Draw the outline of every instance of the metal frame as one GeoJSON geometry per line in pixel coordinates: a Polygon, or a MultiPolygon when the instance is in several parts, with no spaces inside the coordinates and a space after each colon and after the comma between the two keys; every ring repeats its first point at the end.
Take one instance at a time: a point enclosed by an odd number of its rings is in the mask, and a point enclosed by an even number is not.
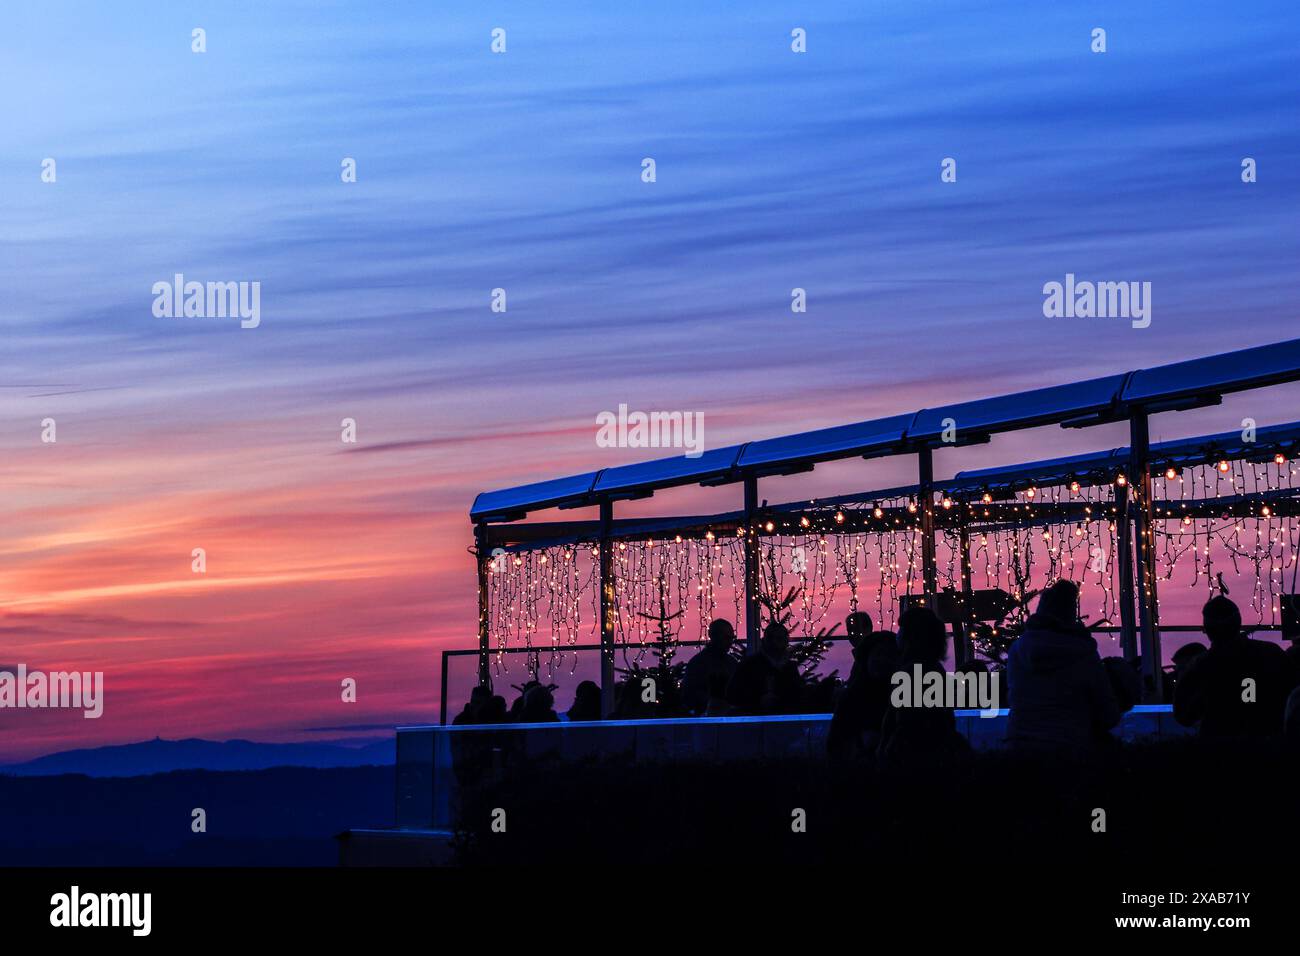
{"type": "MultiPolygon", "coordinates": [[[[945,527],[964,528],[967,521],[1033,523],[1061,518],[1061,506],[1026,508],[997,503],[953,509],[955,515],[935,510],[935,490],[961,495],[982,487],[1011,487],[1039,471],[1059,484],[1075,473],[1082,484],[1097,485],[1124,468],[1131,480],[1117,486],[1121,631],[1125,654],[1142,658],[1147,699],[1159,699],[1162,679],[1153,527],[1160,518],[1152,495],[1151,470],[1165,460],[1190,463],[1232,443],[1232,433],[1151,446],[1148,421],[1153,414],[1217,405],[1225,394],[1300,380],[1300,339],[1074,383],[944,407],[717,450],[695,461],[678,457],[481,494],[471,509],[479,583],[479,680],[490,683],[486,564],[494,547],[523,550],[561,543],[595,541],[598,545],[602,660],[602,709],[608,714],[613,704],[615,600],[611,546],[620,538],[702,537],[711,532],[744,533],[745,639],[751,653],[759,642],[759,539],[837,503],[892,496],[881,492],[768,507],[759,505],[758,480],[762,476],[810,471],[821,461],[916,454],[918,485],[889,492],[915,495],[919,513],[925,597],[933,602],[937,585],[935,533],[945,527]],[[1129,448],[999,470],[959,474],[952,482],[935,484],[932,449],[987,442],[991,435],[1054,424],[1074,428],[1127,420],[1130,428],[1129,448]],[[710,486],[743,482],[744,510],[723,514],[615,521],[613,501],[648,497],[660,489],[695,483],[710,486]],[[516,524],[536,510],[598,507],[599,520],[516,524]]],[[[880,519],[855,515],[834,530],[845,532],[897,525],[899,515],[887,511],[880,519]]],[[[1259,430],[1273,448],[1300,444],[1300,424],[1259,430]]],[[[1180,502],[1180,513],[1196,515],[1209,502],[1180,502]]],[[[1294,514],[1295,498],[1279,501],[1275,514],[1294,514]]],[[[963,593],[969,593],[967,548],[963,548],[963,593]]],[[[1233,506],[1215,498],[1214,514],[1233,506]]],[[[1250,457],[1242,447],[1234,457],[1250,457]]]]}

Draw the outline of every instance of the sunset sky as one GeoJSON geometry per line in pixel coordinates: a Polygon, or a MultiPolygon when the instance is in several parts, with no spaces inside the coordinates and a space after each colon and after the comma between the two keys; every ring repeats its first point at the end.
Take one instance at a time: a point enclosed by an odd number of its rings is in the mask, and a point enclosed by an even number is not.
{"type": "MultiPolygon", "coordinates": [[[[439,650],[473,643],[475,586],[468,507],[478,491],[644,459],[655,452],[597,447],[595,415],[619,407],[701,411],[710,447],[1298,337],[1300,234],[1300,12],[1293,1],[1177,5],[917,2],[790,4],[425,3],[135,3],[130,18],[100,2],[11,5],[1,14],[0,279],[5,294],[0,378],[0,666],[104,671],[108,696],[101,720],[66,712],[0,711],[0,762],[73,747],[153,738],[334,739],[437,717],[439,650]],[[237,319],[154,317],[151,286],[178,273],[195,280],[261,282],[261,326],[242,330],[237,319]],[[1043,318],[1042,285],[1065,277],[1153,283],[1153,321],[1043,318]],[[339,682],[356,678],[358,703],[340,702],[339,682]],[[790,312],[793,287],[807,288],[808,312],[790,312]],[[807,30],[808,53],[791,53],[792,28],[807,30]],[[341,419],[357,421],[358,443],[340,442],[341,419]],[[1258,183],[1241,182],[1242,158],[1258,161],[1258,183]],[[1107,30],[1107,53],[1090,52],[1092,28],[1107,30]],[[508,312],[490,311],[491,289],[507,290],[508,312]],[[939,181],[944,157],[957,159],[957,182],[939,181]],[[343,158],[357,160],[357,183],[340,182],[343,158]],[[490,52],[494,27],[507,30],[507,53],[490,52]],[[207,53],[190,52],[193,28],[206,29],[207,53]],[[657,183],[641,182],[642,158],[656,159],[657,183]],[[191,550],[202,547],[208,573],[191,572],[191,550]],[[56,160],[57,182],[41,182],[43,159],[56,160]],[[57,422],[57,442],[41,441],[45,418],[57,422]]],[[[938,456],[939,473],[1124,444],[1123,428],[1045,429],[938,456]]],[[[1152,423],[1156,440],[1296,419],[1300,389],[1282,387],[1152,423]]],[[[771,483],[761,493],[774,501],[910,481],[912,462],[854,462],[771,483]]],[[[735,508],[735,488],[664,494],[635,512],[735,508]]]]}

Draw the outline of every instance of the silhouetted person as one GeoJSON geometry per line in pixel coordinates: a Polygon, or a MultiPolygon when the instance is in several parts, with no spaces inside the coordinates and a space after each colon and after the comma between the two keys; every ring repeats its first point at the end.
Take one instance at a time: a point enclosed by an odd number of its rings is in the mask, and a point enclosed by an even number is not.
{"type": "Polygon", "coordinates": [[[1167,672],[1162,690],[1165,703],[1169,704],[1173,703],[1176,687],[1186,673],[1187,668],[1194,659],[1209,649],[1202,643],[1194,641],[1180,647],[1171,657],[1171,670],[1167,672]]]}
{"type": "Polygon", "coordinates": [[[540,682],[535,679],[531,679],[516,688],[520,693],[510,705],[507,716],[508,722],[523,722],[522,714],[527,694],[533,687],[540,686],[540,682]]]}
{"type": "Polygon", "coordinates": [[[574,702],[566,715],[568,721],[593,721],[601,719],[601,694],[599,686],[591,680],[584,680],[576,687],[574,702]]]}
{"type": "Polygon", "coordinates": [[[1297,682],[1300,682],[1300,639],[1292,638],[1290,643],[1284,652],[1291,665],[1292,673],[1297,682]]]}
{"type": "Polygon", "coordinates": [[[537,682],[524,693],[519,720],[524,723],[558,722],[559,717],[554,710],[554,699],[551,690],[537,682]]]}
{"type": "Polygon", "coordinates": [[[726,716],[732,714],[732,708],[726,697],[729,681],[729,677],[720,673],[715,673],[710,677],[708,693],[708,699],[704,715],[709,717],[726,716]]]}
{"type": "Polygon", "coordinates": [[[469,698],[462,710],[452,721],[453,725],[461,725],[481,723],[482,710],[492,696],[491,689],[484,685],[476,685],[472,690],[469,698]]]}
{"type": "Polygon", "coordinates": [[[508,711],[505,699],[499,695],[492,695],[485,704],[480,714],[480,723],[493,724],[506,723],[508,711]]]}
{"type": "Polygon", "coordinates": [[[684,670],[682,682],[682,699],[688,713],[701,714],[706,711],[709,701],[709,689],[714,676],[720,676],[726,684],[732,677],[738,664],[729,652],[735,640],[734,628],[728,620],[716,619],[710,623],[708,631],[708,644],[691,658],[684,670]]]}
{"type": "Polygon", "coordinates": [[[873,636],[873,622],[869,614],[860,611],[856,611],[849,614],[845,619],[846,634],[854,654],[853,666],[850,673],[849,682],[852,681],[859,668],[860,664],[865,664],[865,654],[860,658],[857,652],[859,647],[866,643],[871,644],[873,636]]]}
{"type": "Polygon", "coordinates": [[[1294,750],[1300,751],[1300,685],[1293,689],[1288,697],[1284,713],[1284,733],[1287,744],[1294,750]]]}
{"type": "MultiPolygon", "coordinates": [[[[449,739],[454,772],[460,785],[467,785],[479,780],[490,765],[492,748],[492,735],[480,732],[452,733],[449,739]]],[[[500,715],[504,715],[505,708],[504,699],[493,695],[491,689],[483,684],[472,688],[469,699],[462,710],[452,721],[453,725],[479,725],[499,722],[493,705],[494,701],[500,702],[500,715]]]]}
{"type": "Polygon", "coordinates": [[[897,663],[891,676],[890,700],[882,724],[878,754],[884,761],[895,763],[947,758],[969,752],[969,744],[956,728],[954,707],[944,706],[898,706],[902,703],[913,704],[922,693],[917,687],[915,695],[910,692],[918,676],[933,673],[944,676],[943,660],[947,657],[947,630],[943,623],[930,608],[914,606],[899,618],[897,663]]]}
{"type": "Polygon", "coordinates": [[[1102,657],[1102,665],[1106,672],[1121,713],[1126,713],[1141,701],[1142,679],[1138,668],[1134,663],[1122,657],[1114,656],[1102,657]]]}
{"type": "MultiPolygon", "coordinates": [[[[852,759],[876,753],[879,745],[882,725],[890,704],[891,678],[898,660],[898,648],[895,635],[890,632],[860,632],[853,648],[853,663],[849,679],[837,700],[827,737],[828,752],[833,760],[852,759]]],[[[850,623],[850,627],[861,627],[850,623]]]]}
{"type": "Polygon", "coordinates": [[[1186,727],[1200,721],[1200,735],[1219,737],[1277,735],[1280,731],[1288,695],[1296,683],[1290,664],[1281,648],[1271,643],[1249,639],[1242,633],[1240,612],[1235,603],[1223,595],[1216,595],[1207,602],[1202,611],[1203,629],[1210,642],[1209,650],[1193,659],[1175,690],[1174,717],[1186,727]]]}
{"type": "Polygon", "coordinates": [[[788,659],[789,635],[787,629],[778,622],[770,622],[765,629],[759,651],[744,658],[738,665],[728,687],[727,696],[729,702],[738,712],[746,714],[785,714],[798,712],[803,680],[794,663],[788,659]]]}
{"type": "Polygon", "coordinates": [[[1047,750],[1089,750],[1118,723],[1124,711],[1097,650],[1095,639],[1078,618],[1078,588],[1069,581],[1059,580],[1040,595],[1035,612],[1028,618],[1024,632],[1013,642],[1007,657],[1008,741],[1017,747],[1047,750]]]}

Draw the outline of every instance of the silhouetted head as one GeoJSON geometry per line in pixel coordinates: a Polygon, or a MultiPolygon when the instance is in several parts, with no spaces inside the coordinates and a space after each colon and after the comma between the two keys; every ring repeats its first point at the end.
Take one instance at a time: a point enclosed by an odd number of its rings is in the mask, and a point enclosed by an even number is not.
{"type": "Polygon", "coordinates": [[[594,681],[588,680],[581,681],[575,691],[575,706],[580,705],[587,705],[594,704],[599,707],[601,696],[600,688],[594,681]]]}
{"type": "Polygon", "coordinates": [[[1115,697],[1122,711],[1127,712],[1141,700],[1142,682],[1136,662],[1131,662],[1121,657],[1110,656],[1102,659],[1102,664],[1109,680],[1115,697]]]}
{"type": "Polygon", "coordinates": [[[767,625],[764,631],[761,646],[762,652],[774,660],[780,660],[784,658],[789,648],[789,634],[787,628],[779,622],[773,621],[767,625]]]}
{"type": "Polygon", "coordinates": [[[708,629],[708,638],[710,646],[724,651],[729,649],[735,640],[735,632],[731,622],[720,618],[712,621],[708,629]]]}
{"type": "Polygon", "coordinates": [[[548,712],[553,709],[554,699],[550,689],[538,683],[531,687],[525,692],[523,708],[526,714],[538,714],[548,712]]]}
{"type": "Polygon", "coordinates": [[[507,714],[507,705],[504,697],[497,695],[492,695],[485,703],[480,714],[481,722],[486,723],[496,723],[503,722],[507,714]]]}
{"type": "Polygon", "coordinates": [[[1203,631],[1210,640],[1212,646],[1218,643],[1236,641],[1241,635],[1241,614],[1236,604],[1225,596],[1220,594],[1210,599],[1202,609],[1203,631]]]}
{"type": "Polygon", "coordinates": [[[1172,654],[1171,659],[1176,674],[1182,673],[1192,661],[1209,649],[1200,642],[1193,641],[1180,647],[1172,654]]]}
{"type": "Polygon", "coordinates": [[[492,695],[491,689],[485,685],[480,684],[473,687],[470,694],[470,703],[476,706],[480,706],[490,699],[492,695]]]}
{"type": "Polygon", "coordinates": [[[1039,596],[1036,613],[1065,624],[1076,624],[1078,619],[1079,590],[1073,582],[1062,579],[1055,582],[1039,596]]]}
{"type": "Polygon", "coordinates": [[[873,630],[873,621],[868,613],[860,611],[856,611],[849,614],[846,619],[846,632],[851,645],[856,648],[865,637],[871,634],[873,630]]]}
{"type": "Polygon", "coordinates": [[[947,634],[943,623],[931,609],[919,606],[912,606],[899,618],[898,639],[902,655],[907,659],[934,663],[944,660],[947,652],[947,634]]]}

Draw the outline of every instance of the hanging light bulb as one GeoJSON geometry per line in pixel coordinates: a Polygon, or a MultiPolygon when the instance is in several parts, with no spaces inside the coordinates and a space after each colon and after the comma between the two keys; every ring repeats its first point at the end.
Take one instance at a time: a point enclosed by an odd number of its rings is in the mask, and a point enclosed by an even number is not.
{"type": "Polygon", "coordinates": [[[1076,480],[1072,480],[1069,485],[1069,489],[1072,493],[1077,494],[1080,489],[1080,483],[1076,480]]]}
{"type": "Polygon", "coordinates": [[[801,517],[800,522],[801,527],[808,528],[811,523],[809,518],[806,515],[801,517]]]}
{"type": "Polygon", "coordinates": [[[1027,489],[1025,493],[1027,498],[1032,499],[1036,497],[1037,492],[1036,487],[1031,486],[1027,489]]]}
{"type": "Polygon", "coordinates": [[[770,533],[774,530],[775,526],[773,522],[769,520],[765,523],[764,528],[766,532],[770,533]]]}
{"type": "Polygon", "coordinates": [[[946,509],[950,509],[953,503],[950,497],[945,496],[942,500],[942,507],[946,509]]]}
{"type": "Polygon", "coordinates": [[[1266,505],[1261,508],[1261,514],[1267,518],[1271,513],[1271,508],[1266,505]]]}
{"type": "Polygon", "coordinates": [[[682,543],[682,537],[680,534],[675,536],[675,542],[679,544],[682,543]]]}
{"type": "Polygon", "coordinates": [[[1230,469],[1230,463],[1226,460],[1220,460],[1217,465],[1217,469],[1222,473],[1227,473],[1230,469]]]}
{"type": "Polygon", "coordinates": [[[1274,455],[1274,463],[1280,466],[1286,463],[1287,459],[1285,455],[1280,452],[1274,455]]]}
{"type": "Polygon", "coordinates": [[[1171,465],[1165,471],[1165,475],[1166,479],[1172,480],[1176,478],[1178,474],[1177,469],[1171,465]]]}
{"type": "Polygon", "coordinates": [[[715,534],[710,530],[706,532],[706,540],[711,541],[715,540],[715,534]]]}
{"type": "Polygon", "coordinates": [[[988,492],[983,492],[982,499],[983,503],[987,504],[992,502],[992,495],[988,492]]]}
{"type": "Polygon", "coordinates": [[[908,513],[916,513],[917,509],[916,501],[909,501],[907,507],[908,513]]]}
{"type": "Polygon", "coordinates": [[[1120,472],[1117,476],[1115,480],[1115,484],[1119,486],[1124,486],[1127,484],[1127,480],[1124,474],[1120,472]]]}
{"type": "Polygon", "coordinates": [[[835,514],[834,519],[837,524],[842,524],[845,520],[845,515],[841,510],[837,510],[835,514]]]}
{"type": "Polygon", "coordinates": [[[884,513],[882,507],[876,506],[873,510],[873,516],[878,519],[883,517],[884,513]]]}

